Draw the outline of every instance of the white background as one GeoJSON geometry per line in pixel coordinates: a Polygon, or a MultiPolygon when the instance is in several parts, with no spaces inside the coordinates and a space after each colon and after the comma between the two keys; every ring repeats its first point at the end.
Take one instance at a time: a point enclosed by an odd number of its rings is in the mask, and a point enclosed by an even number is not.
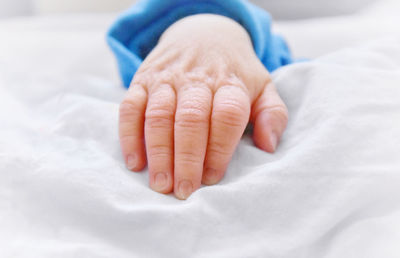
{"type": "Polygon", "coordinates": [[[22,15],[31,14],[33,9],[32,2],[31,0],[0,0],[0,18],[2,18],[17,15],[22,15]]]}
{"type": "MultiPolygon", "coordinates": [[[[0,18],[8,17],[17,15],[42,14],[49,14],[69,12],[99,12],[120,11],[129,7],[136,0],[0,0],[0,18]]],[[[291,18],[303,18],[313,16],[319,16],[345,14],[350,13],[374,1],[375,0],[337,0],[333,1],[329,0],[253,0],[256,4],[266,8],[276,18],[284,19],[291,18]]]]}
{"type": "Polygon", "coordinates": [[[0,0],[0,18],[22,15],[41,14],[48,14],[66,12],[100,12],[119,11],[127,8],[136,0],[0,0]]]}

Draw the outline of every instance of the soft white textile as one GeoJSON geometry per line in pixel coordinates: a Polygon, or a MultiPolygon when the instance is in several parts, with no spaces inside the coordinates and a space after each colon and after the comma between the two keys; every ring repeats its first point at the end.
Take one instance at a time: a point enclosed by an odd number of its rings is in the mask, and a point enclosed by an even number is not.
{"type": "Polygon", "coordinates": [[[371,3],[376,2],[382,0],[337,0],[333,1],[329,0],[295,0],[297,1],[289,0],[249,0],[259,6],[260,6],[269,11],[272,16],[276,19],[302,19],[312,17],[318,17],[340,15],[353,13],[371,3]]]}
{"type": "MultiPolygon", "coordinates": [[[[62,18],[52,17],[0,22],[0,181],[0,257],[9,258],[66,258],[197,257],[341,258],[400,258],[400,34],[396,30],[360,45],[330,53],[326,46],[334,36],[340,37],[341,31],[318,31],[320,40],[309,43],[319,57],[310,62],[293,65],[277,71],[273,78],[290,111],[290,122],[277,153],[270,155],[254,147],[249,136],[244,136],[223,181],[215,186],[201,188],[185,202],[153,192],[148,187],[148,173],[130,173],[124,168],[117,136],[118,105],[125,91],[119,84],[114,61],[104,42],[104,30],[113,19],[108,16],[76,16],[62,18]]],[[[297,55],[305,55],[313,50],[303,48],[304,38],[292,32],[300,25],[286,22],[277,28],[288,37],[297,55]]],[[[302,28],[307,32],[322,22],[336,24],[344,19],[343,18],[304,21],[302,28]]],[[[367,39],[375,30],[365,31],[361,21],[352,31],[367,39]]],[[[352,18],[372,21],[378,17],[364,14],[352,18]]],[[[351,46],[351,37],[341,37],[348,42],[351,46]]]]}

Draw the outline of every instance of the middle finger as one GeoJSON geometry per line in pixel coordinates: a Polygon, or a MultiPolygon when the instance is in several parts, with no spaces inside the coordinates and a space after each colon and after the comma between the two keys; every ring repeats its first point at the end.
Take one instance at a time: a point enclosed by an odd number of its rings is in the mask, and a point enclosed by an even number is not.
{"type": "Polygon", "coordinates": [[[175,196],[180,199],[187,199],[193,191],[200,187],[203,169],[203,165],[208,141],[209,125],[212,101],[212,92],[206,85],[199,85],[195,86],[191,85],[190,87],[183,87],[178,91],[177,102],[177,110],[175,116],[175,133],[174,137],[175,141],[174,178],[175,178],[174,187],[175,196]]]}

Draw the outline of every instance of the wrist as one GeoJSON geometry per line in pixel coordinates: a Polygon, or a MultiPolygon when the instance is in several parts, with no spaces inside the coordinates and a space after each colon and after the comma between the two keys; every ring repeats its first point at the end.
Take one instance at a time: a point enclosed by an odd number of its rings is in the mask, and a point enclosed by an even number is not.
{"type": "Polygon", "coordinates": [[[194,42],[209,43],[215,46],[216,45],[221,44],[227,47],[233,44],[252,44],[249,34],[242,25],[227,17],[213,14],[200,14],[196,15],[192,15],[179,20],[170,26],[161,36],[159,42],[186,42],[191,45],[194,42]]]}

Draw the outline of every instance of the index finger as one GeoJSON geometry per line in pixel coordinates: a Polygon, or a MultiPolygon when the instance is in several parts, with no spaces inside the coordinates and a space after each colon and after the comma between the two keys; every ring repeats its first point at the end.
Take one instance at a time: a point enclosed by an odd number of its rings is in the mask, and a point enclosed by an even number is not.
{"type": "Polygon", "coordinates": [[[120,105],[119,114],[119,135],[122,152],[128,169],[134,171],[139,171],[143,169],[146,163],[146,157],[144,139],[144,118],[147,101],[147,93],[141,85],[137,84],[133,84],[128,91],[125,98],[120,105]]]}

